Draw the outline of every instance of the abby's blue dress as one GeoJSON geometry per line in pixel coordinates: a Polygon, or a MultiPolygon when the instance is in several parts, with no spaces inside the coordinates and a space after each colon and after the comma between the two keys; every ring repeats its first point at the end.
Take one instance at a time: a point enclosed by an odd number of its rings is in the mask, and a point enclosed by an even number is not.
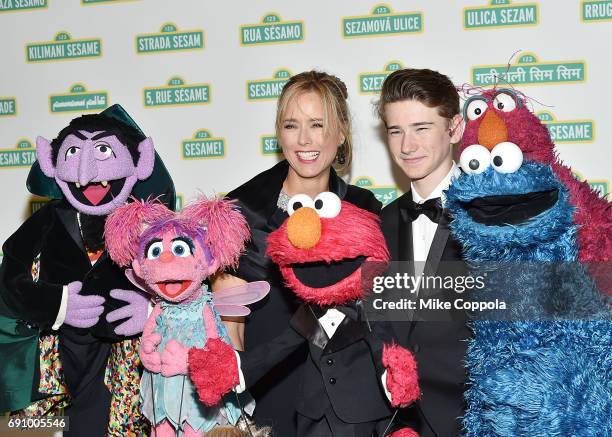
{"type": "MultiPolygon", "coordinates": [[[[234,393],[228,393],[220,404],[214,407],[207,407],[199,401],[194,387],[188,375],[180,375],[165,377],[160,373],[152,373],[145,369],[141,381],[142,412],[151,423],[159,424],[166,418],[176,429],[183,428],[186,422],[195,430],[208,431],[217,425],[236,424],[241,414],[234,393]]],[[[174,339],[186,346],[203,348],[207,340],[203,315],[204,305],[212,305],[212,294],[203,283],[201,296],[192,302],[185,304],[166,302],[161,303],[162,313],[156,318],[157,326],[155,331],[161,334],[162,338],[157,350],[161,353],[170,339],[174,339]]],[[[227,343],[232,344],[219,317],[213,310],[220,338],[227,343]]]]}

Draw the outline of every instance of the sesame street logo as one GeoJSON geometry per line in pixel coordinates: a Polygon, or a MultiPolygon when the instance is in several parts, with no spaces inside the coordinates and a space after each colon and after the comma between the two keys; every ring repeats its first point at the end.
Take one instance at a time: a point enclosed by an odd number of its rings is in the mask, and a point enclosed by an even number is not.
{"type": "Polygon", "coordinates": [[[0,117],[14,116],[17,115],[17,109],[16,98],[12,97],[0,97],[0,117]]]}
{"type": "Polygon", "coordinates": [[[15,148],[0,150],[0,168],[8,168],[29,167],[35,162],[36,158],[35,149],[32,143],[26,139],[20,139],[15,148]]]}
{"type": "Polygon", "coordinates": [[[423,31],[423,12],[413,12],[393,13],[391,7],[381,3],[373,8],[370,15],[342,17],[342,32],[344,38],[366,37],[420,33],[423,31]]]}
{"type": "Polygon", "coordinates": [[[247,100],[251,101],[270,100],[277,99],[280,95],[284,86],[292,75],[287,69],[280,69],[276,71],[271,79],[267,79],[247,81],[247,87],[246,91],[247,95],[247,100]]]}
{"type": "Polygon", "coordinates": [[[607,198],[610,194],[610,182],[607,180],[589,180],[588,182],[591,187],[592,188],[597,192],[599,193],[600,197],[605,198],[607,198]]]}
{"type": "Polygon", "coordinates": [[[192,139],[183,140],[181,145],[182,149],[182,159],[199,159],[222,158],[225,156],[225,139],[213,137],[209,131],[205,129],[196,131],[192,139]]]}
{"type": "Polygon", "coordinates": [[[106,4],[108,3],[112,4],[113,3],[119,3],[131,1],[136,1],[134,0],[81,0],[81,3],[84,5],[106,4]]]}
{"type": "Polygon", "coordinates": [[[583,0],[581,3],[581,20],[584,22],[590,22],[607,21],[612,20],[612,0],[603,0],[589,1],[583,0]]]}
{"type": "Polygon", "coordinates": [[[49,202],[49,199],[41,197],[36,196],[31,199],[29,203],[30,207],[30,215],[34,214],[35,212],[39,210],[45,205],[49,202]]]}
{"type": "Polygon", "coordinates": [[[179,77],[173,77],[168,82],[166,86],[145,88],[143,89],[144,106],[147,108],[157,107],[180,106],[204,104],[210,103],[211,95],[210,85],[204,83],[198,84],[186,85],[183,79],[179,77]]]}
{"type": "Polygon", "coordinates": [[[245,46],[268,44],[291,43],[304,41],[304,25],[303,21],[283,21],[277,13],[270,13],[263,17],[260,23],[240,25],[240,45],[245,46]]]}
{"type": "Polygon", "coordinates": [[[182,210],[184,202],[184,198],[182,194],[176,193],[175,204],[175,211],[179,212],[178,211],[182,210]]]}
{"type": "Polygon", "coordinates": [[[568,120],[558,121],[553,114],[547,111],[536,114],[543,124],[545,124],[550,134],[552,140],[556,143],[588,143],[594,141],[594,120],[568,120]]]}
{"type": "Polygon", "coordinates": [[[384,71],[378,72],[368,72],[359,74],[359,93],[364,94],[373,94],[381,92],[382,85],[387,76],[394,71],[404,68],[400,62],[396,61],[392,61],[385,65],[384,71]]]}
{"type": "Polygon", "coordinates": [[[261,153],[265,156],[277,156],[282,154],[282,150],[279,144],[276,136],[272,135],[262,135],[260,138],[260,147],[261,153]]]}
{"type": "Polygon", "coordinates": [[[464,28],[468,30],[506,27],[533,26],[537,25],[539,21],[539,12],[537,3],[530,3],[512,4],[511,0],[491,0],[489,6],[477,7],[467,7],[463,9],[464,28]]]}
{"type": "Polygon", "coordinates": [[[542,84],[577,83],[586,81],[586,65],[584,61],[571,61],[539,62],[535,54],[530,53],[526,53],[519,56],[518,63],[510,66],[506,65],[498,65],[478,66],[472,67],[471,71],[472,83],[476,86],[494,86],[499,83],[506,84],[521,84],[523,85],[542,84]]]}
{"type": "Polygon", "coordinates": [[[47,0],[0,0],[0,13],[5,12],[10,12],[27,10],[40,9],[45,9],[48,7],[47,0]]]}
{"type": "Polygon", "coordinates": [[[26,45],[26,62],[41,62],[65,60],[102,57],[102,40],[97,38],[73,40],[67,32],[60,32],[55,35],[54,41],[31,43],[26,45]]]}
{"type": "Polygon", "coordinates": [[[355,178],[354,185],[365,188],[372,192],[379,201],[385,206],[390,203],[398,197],[398,191],[396,187],[390,186],[376,186],[371,178],[366,176],[355,178]]]}
{"type": "Polygon", "coordinates": [[[583,177],[581,173],[573,169],[572,172],[577,179],[581,181],[586,181],[592,189],[598,193],[602,198],[608,198],[610,194],[610,181],[603,179],[591,179],[587,180],[583,177]]]}
{"type": "Polygon", "coordinates": [[[176,25],[168,23],[162,26],[159,33],[147,34],[141,34],[136,36],[136,52],[139,54],[160,53],[199,50],[204,49],[204,30],[198,30],[179,31],[176,25]]]}
{"type": "Polygon", "coordinates": [[[55,94],[49,96],[49,107],[51,113],[77,112],[98,111],[108,108],[108,93],[105,91],[87,91],[85,85],[81,84],[75,84],[70,89],[68,93],[64,94],[55,94]]]}

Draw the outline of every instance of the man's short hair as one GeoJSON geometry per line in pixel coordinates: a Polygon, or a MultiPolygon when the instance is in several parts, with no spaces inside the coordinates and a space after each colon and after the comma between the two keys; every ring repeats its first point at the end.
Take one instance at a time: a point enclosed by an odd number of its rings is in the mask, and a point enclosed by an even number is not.
{"type": "Polygon", "coordinates": [[[442,117],[450,119],[460,113],[460,100],[456,87],[447,76],[435,71],[427,69],[402,69],[394,72],[387,77],[382,86],[381,95],[376,108],[379,116],[384,122],[384,110],[386,104],[407,100],[416,100],[431,108],[437,108],[438,114],[442,117]]]}

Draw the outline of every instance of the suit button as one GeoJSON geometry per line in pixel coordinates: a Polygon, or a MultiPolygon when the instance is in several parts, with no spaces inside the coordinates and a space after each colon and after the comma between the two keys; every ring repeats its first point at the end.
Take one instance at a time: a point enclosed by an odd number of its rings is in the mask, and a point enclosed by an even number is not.
{"type": "Polygon", "coordinates": [[[334,359],[330,358],[328,358],[327,361],[326,361],[329,366],[332,366],[334,363],[334,359]]]}
{"type": "Polygon", "coordinates": [[[333,385],[336,383],[336,379],[332,377],[329,379],[329,383],[333,385]]]}
{"type": "Polygon", "coordinates": [[[413,344],[411,348],[414,353],[418,353],[420,351],[420,347],[419,344],[413,344]]]}

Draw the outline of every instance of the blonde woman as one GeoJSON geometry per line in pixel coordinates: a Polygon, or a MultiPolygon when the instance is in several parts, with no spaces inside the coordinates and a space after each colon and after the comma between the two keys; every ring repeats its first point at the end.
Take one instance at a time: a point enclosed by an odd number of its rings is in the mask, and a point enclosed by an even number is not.
{"type": "MultiPolygon", "coordinates": [[[[346,173],[351,163],[352,152],[351,119],[347,104],[347,89],[341,79],[323,72],[309,71],[293,76],[285,86],[278,101],[276,121],[276,134],[285,159],[229,193],[228,197],[236,199],[251,228],[252,240],[237,270],[222,275],[213,282],[213,290],[220,290],[247,281],[268,280],[272,290],[267,298],[251,306],[252,312],[246,323],[230,323],[230,332],[237,347],[249,350],[274,338],[285,329],[299,304],[293,293],[285,289],[279,270],[265,254],[267,236],[287,218],[286,205],[290,197],[302,192],[313,198],[321,192],[330,191],[347,201],[378,214],[381,206],[371,192],[345,183],[338,175],[346,173]]],[[[300,414],[297,398],[300,384],[300,370],[308,351],[306,345],[250,389],[256,401],[254,415],[255,423],[272,427],[276,436],[291,437],[296,435],[296,410],[300,414]]]]}

